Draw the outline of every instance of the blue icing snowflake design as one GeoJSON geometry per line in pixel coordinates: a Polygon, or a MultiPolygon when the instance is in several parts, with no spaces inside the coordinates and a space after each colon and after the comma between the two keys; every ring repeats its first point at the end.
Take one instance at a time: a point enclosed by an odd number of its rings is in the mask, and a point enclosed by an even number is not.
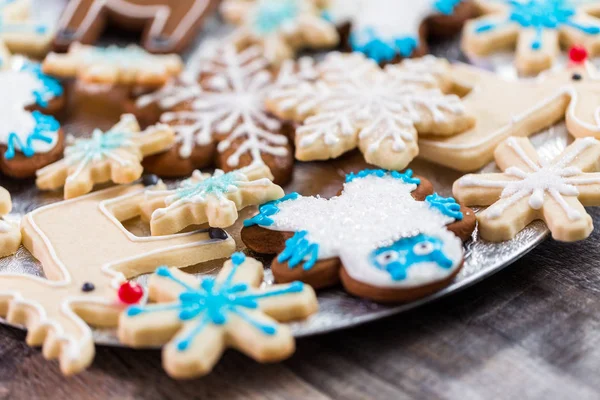
{"type": "Polygon", "coordinates": [[[535,37],[530,45],[533,50],[539,50],[542,46],[542,35],[544,30],[555,30],[565,27],[570,27],[589,35],[595,35],[600,34],[600,27],[591,25],[586,26],[580,23],[576,22],[575,18],[577,13],[576,4],[571,0],[498,0],[506,4],[510,9],[508,19],[503,23],[498,24],[494,23],[481,23],[475,29],[475,33],[482,33],[492,31],[505,24],[516,23],[522,27],[527,28],[535,29],[535,37]]]}
{"type": "Polygon", "coordinates": [[[28,73],[36,77],[41,84],[41,86],[33,91],[33,95],[37,104],[42,107],[47,107],[49,101],[62,95],[63,93],[63,89],[59,81],[43,73],[40,64],[24,61],[19,70],[20,71],[28,73]]]}
{"type": "Polygon", "coordinates": [[[253,22],[253,26],[256,32],[262,35],[267,35],[276,32],[285,24],[298,18],[298,15],[300,11],[298,1],[296,0],[259,0],[253,22]]]}
{"type": "Polygon", "coordinates": [[[443,241],[436,237],[424,234],[399,239],[389,246],[381,247],[371,252],[369,256],[369,260],[372,265],[381,270],[388,272],[394,281],[398,281],[405,280],[408,276],[408,270],[412,267],[419,264],[432,262],[438,265],[439,267],[447,270],[452,268],[454,262],[443,252],[443,241]]]}
{"type": "Polygon", "coordinates": [[[34,142],[39,141],[46,143],[52,143],[55,134],[60,129],[60,125],[57,120],[50,116],[45,115],[38,111],[32,111],[32,117],[34,118],[35,124],[33,131],[28,135],[26,140],[24,143],[16,133],[10,133],[7,142],[7,149],[4,154],[5,159],[9,160],[14,158],[17,148],[27,157],[32,157],[35,153],[34,142]]]}
{"type": "Polygon", "coordinates": [[[129,307],[126,311],[127,317],[134,317],[142,314],[172,310],[177,311],[180,321],[195,321],[195,326],[182,338],[175,345],[180,352],[188,349],[193,341],[207,326],[212,325],[222,326],[228,322],[232,316],[237,316],[266,335],[271,336],[277,334],[277,327],[271,324],[262,323],[245,311],[250,310],[256,310],[259,306],[259,300],[267,298],[302,292],[304,288],[303,282],[294,282],[287,286],[273,290],[259,291],[250,287],[247,283],[234,283],[233,279],[239,268],[245,261],[245,254],[235,252],[232,256],[232,269],[222,282],[213,277],[206,277],[200,281],[198,287],[193,287],[174,276],[167,267],[160,267],[155,271],[158,276],[169,279],[184,289],[179,295],[178,302],[170,304],[156,304],[129,307]]]}
{"type": "Polygon", "coordinates": [[[463,219],[463,214],[460,210],[460,206],[455,199],[451,197],[445,198],[436,193],[427,196],[425,200],[431,208],[433,208],[445,215],[459,221],[463,219]]]}
{"type": "Polygon", "coordinates": [[[407,169],[404,173],[397,171],[390,171],[382,169],[366,169],[360,171],[356,173],[350,173],[346,175],[345,182],[347,183],[351,182],[356,179],[364,178],[370,176],[375,176],[381,178],[389,176],[393,178],[402,180],[404,183],[411,184],[419,185],[421,182],[419,178],[413,178],[413,172],[411,169],[407,169]]]}
{"type": "Polygon", "coordinates": [[[300,194],[293,192],[277,200],[271,201],[259,206],[259,213],[251,218],[244,221],[244,227],[249,227],[254,225],[265,226],[269,226],[273,224],[274,220],[270,217],[276,214],[279,210],[278,205],[283,202],[289,200],[294,200],[298,198],[300,194]]]}
{"type": "Polygon", "coordinates": [[[454,12],[455,8],[459,5],[462,0],[435,0],[434,5],[435,10],[444,15],[450,15],[454,12]]]}
{"type": "Polygon", "coordinates": [[[311,243],[306,237],[309,233],[306,231],[300,231],[295,233],[293,237],[287,240],[285,248],[279,255],[277,259],[278,262],[282,263],[287,261],[290,268],[294,268],[303,261],[303,269],[308,270],[312,269],[318,259],[319,245],[315,243],[311,243]]]}

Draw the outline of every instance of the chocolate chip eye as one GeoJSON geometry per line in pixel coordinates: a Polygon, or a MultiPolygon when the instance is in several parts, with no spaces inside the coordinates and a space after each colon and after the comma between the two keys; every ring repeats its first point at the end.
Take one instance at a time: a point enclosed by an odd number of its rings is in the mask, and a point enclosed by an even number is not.
{"type": "Polygon", "coordinates": [[[379,264],[382,265],[386,265],[397,260],[398,258],[398,253],[390,250],[385,252],[378,255],[376,259],[379,264]]]}
{"type": "Polygon", "coordinates": [[[582,75],[578,73],[574,73],[572,76],[572,80],[577,81],[581,80],[582,79],[582,75]]]}
{"type": "Polygon", "coordinates": [[[223,229],[219,228],[212,228],[212,227],[208,229],[209,238],[213,239],[217,239],[224,240],[228,238],[227,234],[223,229]]]}
{"type": "Polygon", "coordinates": [[[85,282],[82,286],[81,290],[84,292],[90,292],[94,290],[95,288],[94,284],[93,284],[90,282],[85,282]]]}
{"type": "Polygon", "coordinates": [[[428,242],[422,242],[424,243],[419,243],[414,246],[413,248],[413,252],[417,255],[426,255],[431,253],[434,249],[432,244],[428,242]]]}
{"type": "Polygon", "coordinates": [[[159,181],[159,177],[157,175],[151,174],[147,174],[142,177],[142,183],[145,187],[152,186],[156,185],[159,181]]]}

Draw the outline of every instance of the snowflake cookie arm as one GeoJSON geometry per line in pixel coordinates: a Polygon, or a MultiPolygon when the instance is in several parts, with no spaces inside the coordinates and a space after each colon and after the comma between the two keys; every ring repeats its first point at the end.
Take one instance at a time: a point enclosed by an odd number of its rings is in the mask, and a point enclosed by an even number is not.
{"type": "Polygon", "coordinates": [[[153,236],[177,233],[190,225],[200,225],[208,222],[209,226],[214,227],[226,228],[234,224],[238,217],[238,211],[250,205],[257,205],[284,197],[283,189],[271,181],[272,176],[268,167],[262,165],[225,173],[221,170],[216,170],[212,176],[196,170],[191,177],[174,190],[147,190],[146,199],[142,206],[142,217],[150,222],[151,232],[153,236]]]}
{"type": "Polygon", "coordinates": [[[298,282],[287,285],[273,285],[259,290],[263,275],[262,264],[237,252],[224,266],[217,278],[206,277],[199,282],[193,277],[178,270],[160,267],[150,280],[150,297],[156,304],[129,308],[120,317],[118,334],[122,342],[135,347],[165,344],[163,351],[163,364],[168,374],[177,378],[189,378],[203,375],[210,372],[227,346],[240,350],[260,362],[272,362],[288,357],[294,350],[295,345],[290,329],[286,326],[278,324],[277,320],[287,320],[291,318],[305,318],[317,310],[316,296],[311,288],[298,282]]]}
{"type": "Polygon", "coordinates": [[[19,224],[3,220],[2,217],[10,212],[12,208],[11,196],[7,190],[0,186],[0,258],[7,256],[16,252],[21,242],[21,234],[19,224]]]}

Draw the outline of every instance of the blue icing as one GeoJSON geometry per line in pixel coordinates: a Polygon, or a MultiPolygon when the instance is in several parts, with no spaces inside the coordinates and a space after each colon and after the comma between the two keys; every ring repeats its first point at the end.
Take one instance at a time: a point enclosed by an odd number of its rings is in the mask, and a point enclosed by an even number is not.
{"type": "Polygon", "coordinates": [[[35,121],[35,125],[34,129],[27,137],[25,144],[17,134],[13,133],[9,134],[7,142],[7,149],[4,155],[5,159],[9,160],[14,158],[17,147],[26,157],[32,157],[35,153],[33,146],[33,141],[41,141],[47,143],[51,143],[53,140],[53,134],[59,130],[60,126],[57,120],[50,116],[44,115],[38,111],[33,111],[32,115],[35,121]]]}
{"type": "Polygon", "coordinates": [[[35,76],[41,83],[43,87],[34,90],[33,94],[37,104],[43,107],[47,107],[49,100],[61,96],[63,93],[63,89],[59,81],[47,75],[42,72],[40,64],[28,62],[24,62],[19,71],[27,72],[35,76]]]}
{"type": "Polygon", "coordinates": [[[369,260],[372,265],[381,270],[388,272],[393,280],[398,281],[406,279],[408,274],[408,269],[415,265],[422,263],[434,262],[441,268],[446,269],[450,269],[453,264],[452,260],[443,252],[443,242],[439,238],[423,234],[399,239],[389,246],[381,247],[373,251],[369,255],[369,260]]]}
{"type": "Polygon", "coordinates": [[[269,217],[279,212],[279,208],[278,205],[282,202],[289,200],[293,200],[299,197],[299,193],[293,192],[277,200],[271,201],[259,206],[259,213],[251,218],[244,221],[244,227],[249,227],[254,225],[265,226],[269,226],[274,224],[274,220],[269,217]]]}
{"type": "Polygon", "coordinates": [[[456,220],[463,220],[463,215],[460,210],[460,206],[454,198],[450,197],[446,198],[435,193],[426,197],[425,202],[432,208],[436,209],[446,216],[453,218],[456,220]]]}
{"type": "Polygon", "coordinates": [[[505,3],[510,7],[510,13],[508,19],[502,23],[498,24],[494,23],[481,23],[475,29],[475,33],[482,33],[492,31],[503,25],[510,23],[516,23],[525,28],[531,28],[535,30],[535,37],[530,45],[533,50],[539,50],[542,46],[542,34],[545,29],[555,30],[564,27],[569,27],[574,28],[588,35],[595,35],[600,34],[600,26],[586,25],[575,22],[577,12],[575,3],[570,0],[527,0],[523,1],[513,0],[499,0],[505,3]]]}
{"type": "Polygon", "coordinates": [[[277,259],[278,262],[282,263],[287,261],[290,268],[294,268],[299,264],[304,261],[303,268],[305,270],[311,270],[318,259],[319,245],[315,243],[311,243],[306,237],[308,233],[307,231],[300,231],[295,233],[293,237],[287,240],[285,248],[279,255],[277,259]],[[307,260],[304,259],[308,256],[307,260]]]}
{"type": "Polygon", "coordinates": [[[180,321],[196,321],[192,329],[175,344],[180,352],[187,350],[195,338],[207,325],[224,325],[232,315],[238,316],[255,328],[270,336],[276,334],[276,326],[260,322],[244,310],[254,310],[258,308],[258,301],[265,298],[301,292],[303,288],[302,282],[294,282],[285,287],[263,292],[258,292],[245,283],[234,283],[233,279],[239,267],[245,260],[245,256],[241,253],[235,253],[232,257],[232,269],[223,281],[219,282],[213,277],[208,277],[201,280],[197,288],[190,285],[175,277],[167,267],[159,267],[156,271],[157,275],[170,280],[174,282],[184,289],[179,296],[179,302],[168,304],[154,304],[129,307],[126,311],[127,317],[134,317],[141,314],[173,310],[178,311],[180,321]]]}
{"type": "Polygon", "coordinates": [[[407,169],[404,173],[396,171],[391,171],[380,169],[366,169],[360,171],[356,173],[351,173],[347,174],[345,179],[346,183],[352,182],[353,180],[358,179],[364,178],[368,176],[375,176],[381,178],[385,176],[390,176],[396,179],[401,179],[404,183],[411,184],[420,185],[420,178],[413,178],[413,172],[411,169],[407,169]]]}
{"type": "Polygon", "coordinates": [[[296,0],[259,0],[253,22],[255,30],[260,34],[266,35],[278,31],[282,25],[297,18],[300,11],[298,1],[296,0]]]}
{"type": "Polygon", "coordinates": [[[457,7],[462,0],[435,0],[434,5],[435,10],[436,10],[440,13],[445,15],[449,15],[453,13],[455,8],[457,7]]]}

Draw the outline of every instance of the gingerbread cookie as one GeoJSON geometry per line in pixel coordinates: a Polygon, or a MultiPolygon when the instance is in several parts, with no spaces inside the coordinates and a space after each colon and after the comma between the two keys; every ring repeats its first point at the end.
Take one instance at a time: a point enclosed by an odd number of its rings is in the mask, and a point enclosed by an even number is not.
{"type": "Polygon", "coordinates": [[[119,184],[131,183],[142,176],[143,169],[141,162],[144,157],[164,151],[171,147],[175,141],[174,134],[170,127],[163,125],[152,126],[142,133],[134,115],[126,114],[121,117],[120,122],[107,132],[103,132],[97,129],[92,133],[92,137],[75,139],[65,150],[65,158],[37,171],[36,185],[43,190],[55,190],[64,186],[64,193],[65,199],[73,198],[90,192],[96,183],[102,183],[110,181],[119,184]]]}
{"type": "Polygon", "coordinates": [[[271,116],[265,108],[265,99],[273,88],[287,82],[295,82],[299,73],[307,74],[311,63],[303,60],[301,70],[293,69],[287,62],[275,78],[268,68],[269,64],[262,56],[260,48],[254,47],[240,52],[228,44],[200,61],[202,68],[197,82],[182,78],[153,93],[138,98],[136,102],[137,109],[136,113],[148,120],[161,116],[159,120],[172,126],[177,136],[177,145],[166,153],[148,158],[143,165],[148,171],[163,176],[189,176],[194,170],[208,166],[215,162],[218,168],[229,171],[253,164],[265,164],[271,169],[275,183],[283,185],[290,180],[293,167],[293,154],[286,134],[290,129],[290,125],[271,116]]]}
{"type": "Polygon", "coordinates": [[[0,99],[0,158],[0,171],[5,174],[17,178],[27,178],[35,175],[36,170],[55,161],[61,157],[64,146],[63,132],[58,121],[48,114],[55,114],[61,111],[65,103],[63,88],[56,80],[42,73],[39,65],[16,56],[5,60],[4,68],[0,68],[0,92],[4,94],[0,99]]]}
{"type": "Polygon", "coordinates": [[[175,54],[163,55],[155,55],[148,53],[138,46],[132,45],[125,47],[110,46],[105,48],[84,45],[73,43],[66,54],[50,53],[43,62],[43,72],[61,78],[76,78],[88,84],[121,85],[133,86],[138,85],[149,87],[158,87],[166,83],[170,78],[179,74],[183,67],[181,58],[175,54]]]}
{"type": "Polygon", "coordinates": [[[293,58],[298,50],[305,48],[330,48],[337,45],[339,38],[334,25],[322,18],[322,5],[325,1],[317,0],[224,0],[220,8],[226,20],[240,25],[231,38],[236,45],[241,48],[257,45],[261,47],[264,55],[271,63],[278,64],[284,60],[293,58]]]}
{"type": "Polygon", "coordinates": [[[154,53],[172,53],[181,52],[195,36],[200,27],[205,16],[211,11],[214,0],[70,0],[61,17],[58,24],[58,31],[54,40],[54,46],[57,51],[64,51],[75,42],[87,44],[94,44],[103,32],[108,21],[115,23],[125,28],[143,31],[142,44],[147,51],[154,53]]]}
{"type": "Polygon", "coordinates": [[[319,75],[315,82],[305,81],[298,84],[288,84],[271,91],[266,108],[283,120],[294,120],[303,123],[295,131],[296,159],[303,161],[337,158],[342,154],[359,147],[368,163],[387,169],[401,170],[418,154],[417,134],[431,134],[443,136],[451,136],[469,129],[474,123],[474,119],[466,112],[458,96],[444,94],[439,88],[445,84],[437,77],[449,67],[446,61],[429,57],[414,61],[409,59],[399,66],[389,66],[383,70],[373,61],[358,53],[347,54],[331,53],[317,67],[319,75]]]}
{"type": "Polygon", "coordinates": [[[280,253],[271,265],[276,282],[303,281],[317,288],[333,285],[341,281],[348,293],[381,302],[394,302],[407,301],[428,295],[450,284],[462,266],[464,255],[462,241],[467,240],[475,227],[475,216],[470,209],[462,207],[451,198],[444,198],[434,193],[431,183],[422,178],[413,176],[409,169],[404,173],[381,170],[364,170],[356,174],[347,175],[343,190],[339,196],[328,199],[290,194],[281,199],[262,205],[257,215],[243,223],[242,240],[252,250],[263,253],[280,253]]]}
{"type": "Polygon", "coordinates": [[[552,66],[560,51],[560,44],[583,46],[595,55],[599,53],[600,45],[600,4],[594,1],[578,0],[529,0],[523,1],[501,0],[474,0],[484,15],[467,23],[464,29],[462,46],[466,53],[476,56],[483,56],[509,46],[516,46],[516,67],[520,73],[530,75],[535,74],[552,66]]]}
{"type": "Polygon", "coordinates": [[[571,242],[587,238],[593,229],[592,219],[585,210],[584,206],[600,205],[600,141],[594,138],[583,138],[575,140],[562,154],[549,163],[539,158],[534,147],[528,139],[511,137],[496,148],[495,155],[496,162],[503,173],[491,173],[475,175],[466,175],[455,182],[453,192],[457,199],[469,205],[491,206],[477,215],[481,237],[491,241],[502,241],[511,239],[531,222],[538,219],[545,221],[555,240],[571,242]]]}
{"type": "Polygon", "coordinates": [[[21,242],[21,232],[18,224],[8,221],[2,219],[2,217],[10,212],[12,208],[11,198],[9,193],[7,190],[0,186],[0,258],[10,255],[16,252],[21,242]]]}
{"type": "Polygon", "coordinates": [[[158,303],[130,307],[120,315],[118,332],[120,341],[133,347],[163,345],[163,365],[168,374],[175,378],[193,378],[209,373],[227,347],[238,349],[259,362],[276,362],[288,357],[295,351],[295,342],[289,327],[277,323],[306,318],[318,310],[317,298],[311,287],[298,282],[282,285],[270,285],[259,288],[263,280],[263,267],[261,263],[240,253],[236,253],[225,264],[217,277],[204,277],[200,281],[193,276],[172,268],[160,267],[149,281],[149,299],[158,303]]]}
{"type": "Polygon", "coordinates": [[[40,57],[46,54],[49,48],[52,36],[50,29],[46,26],[42,24],[30,21],[31,7],[31,0],[2,0],[0,3],[0,46],[6,45],[10,51],[17,53],[21,53],[36,57],[40,57]]]}
{"type": "Polygon", "coordinates": [[[226,173],[218,169],[212,174],[203,174],[198,170],[194,171],[191,178],[183,181],[175,190],[147,190],[146,199],[142,205],[143,217],[150,222],[151,231],[152,235],[161,235],[177,233],[191,225],[201,225],[207,223],[212,227],[225,228],[233,225],[238,218],[237,211],[251,205],[257,205],[280,198],[284,196],[283,189],[271,182],[272,176],[269,170],[265,165],[253,167],[248,167],[226,173]]]}
{"type": "Polygon", "coordinates": [[[139,205],[144,196],[144,187],[140,185],[129,185],[107,189],[74,199],[56,203],[39,208],[25,216],[22,222],[23,245],[41,262],[46,279],[25,274],[0,274],[0,314],[12,323],[25,325],[28,329],[27,343],[32,346],[43,345],[42,351],[46,359],[59,359],[61,371],[66,375],[77,373],[88,367],[94,357],[94,341],[88,324],[101,327],[116,327],[120,312],[129,304],[137,303],[144,295],[140,287],[125,280],[141,274],[152,272],[158,265],[165,264],[180,268],[231,255],[235,248],[234,240],[224,232],[216,236],[205,230],[158,237],[143,237],[134,235],[123,226],[122,222],[140,215],[139,205]]]}

